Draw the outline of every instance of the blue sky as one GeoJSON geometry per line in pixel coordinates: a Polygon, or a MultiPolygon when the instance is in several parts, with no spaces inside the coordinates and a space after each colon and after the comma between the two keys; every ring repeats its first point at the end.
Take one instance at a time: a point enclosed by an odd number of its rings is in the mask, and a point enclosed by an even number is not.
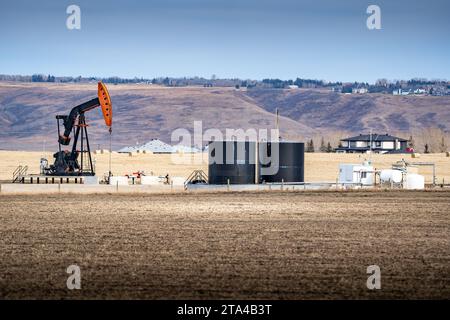
{"type": "Polygon", "coordinates": [[[404,79],[419,77],[434,79],[450,79],[450,0],[409,1],[401,0],[296,0],[175,0],[125,1],[43,0],[39,1],[3,0],[0,4],[0,74],[30,74],[37,73],[74,76],[118,76],[122,77],[197,76],[209,77],[214,73],[217,77],[253,79],[274,78],[290,79],[298,77],[338,81],[374,81],[379,78],[404,79]],[[367,8],[371,3],[381,7],[382,30],[368,30],[366,26],[367,8]],[[66,25],[66,9],[71,3],[81,7],[81,30],[67,30],[66,25]]]}

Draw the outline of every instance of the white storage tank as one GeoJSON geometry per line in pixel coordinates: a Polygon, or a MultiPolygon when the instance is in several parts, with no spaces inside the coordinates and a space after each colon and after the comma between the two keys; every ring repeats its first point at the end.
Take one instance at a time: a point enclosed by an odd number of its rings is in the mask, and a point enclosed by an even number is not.
{"type": "Polygon", "coordinates": [[[413,189],[420,190],[424,189],[425,185],[425,181],[424,176],[417,174],[412,173],[406,175],[406,185],[404,186],[406,189],[410,189],[413,190],[413,189]]]}
{"type": "Polygon", "coordinates": [[[390,169],[385,169],[387,170],[382,170],[380,173],[380,177],[381,183],[398,183],[402,182],[403,178],[403,174],[402,171],[398,170],[390,169]]]}
{"type": "Polygon", "coordinates": [[[177,176],[170,178],[171,182],[174,186],[183,186],[186,180],[186,178],[177,176]]]}
{"type": "Polygon", "coordinates": [[[128,185],[128,177],[126,176],[111,176],[109,179],[109,184],[112,185],[128,185]]]}
{"type": "Polygon", "coordinates": [[[141,176],[141,184],[144,185],[157,185],[162,184],[161,180],[159,176],[141,176]]]}
{"type": "Polygon", "coordinates": [[[83,183],[83,184],[92,185],[98,185],[99,183],[99,178],[96,176],[84,176],[82,179],[83,183]]]}

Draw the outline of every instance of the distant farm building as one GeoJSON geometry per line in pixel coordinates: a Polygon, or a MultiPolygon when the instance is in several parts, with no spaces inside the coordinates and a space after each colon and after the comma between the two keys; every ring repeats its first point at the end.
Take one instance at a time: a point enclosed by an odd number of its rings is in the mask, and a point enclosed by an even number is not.
{"type": "Polygon", "coordinates": [[[424,95],[428,94],[428,91],[424,89],[420,88],[413,90],[412,89],[406,90],[401,89],[397,89],[393,91],[393,95],[424,95]]]}
{"type": "Polygon", "coordinates": [[[410,92],[412,91],[408,90],[397,89],[393,91],[393,95],[409,95],[412,93],[410,92]]]}
{"type": "Polygon", "coordinates": [[[359,88],[353,88],[352,91],[353,94],[364,94],[368,93],[368,89],[363,87],[359,88]]]}
{"type": "Polygon", "coordinates": [[[364,153],[370,151],[378,153],[405,153],[410,152],[407,146],[407,140],[397,137],[386,134],[385,135],[371,134],[364,135],[360,134],[359,136],[352,137],[341,140],[341,147],[336,148],[336,152],[347,153],[364,153]]]}

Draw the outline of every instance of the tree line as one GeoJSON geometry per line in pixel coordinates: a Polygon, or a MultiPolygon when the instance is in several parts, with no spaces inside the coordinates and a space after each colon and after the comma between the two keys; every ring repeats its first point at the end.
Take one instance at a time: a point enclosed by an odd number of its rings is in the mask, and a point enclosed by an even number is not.
{"type": "MultiPolygon", "coordinates": [[[[330,141],[329,140],[326,144],[325,141],[325,140],[322,136],[321,140],[320,145],[318,152],[329,153],[331,153],[335,151],[330,141]]],[[[306,144],[305,152],[311,153],[316,152],[313,139],[311,139],[307,141],[306,144]]],[[[341,147],[341,144],[339,144],[338,147],[341,147]]]]}
{"type": "Polygon", "coordinates": [[[284,80],[276,78],[268,78],[261,80],[257,80],[233,78],[219,78],[213,74],[210,79],[203,77],[158,77],[150,78],[136,77],[132,78],[110,77],[85,77],[59,76],[39,74],[27,75],[4,75],[0,74],[0,80],[5,81],[36,82],[89,82],[101,80],[106,83],[119,84],[148,83],[169,86],[187,86],[192,85],[215,86],[221,86],[253,88],[258,87],[266,88],[283,89],[294,85],[300,88],[332,88],[344,93],[351,92],[353,88],[367,88],[369,92],[377,92],[392,93],[394,89],[436,85],[440,85],[450,90],[450,82],[443,80],[416,79],[404,80],[390,81],[386,79],[379,79],[373,85],[366,82],[343,83],[338,81],[334,82],[329,82],[322,80],[302,78],[298,77],[294,80],[292,79],[284,80]]]}

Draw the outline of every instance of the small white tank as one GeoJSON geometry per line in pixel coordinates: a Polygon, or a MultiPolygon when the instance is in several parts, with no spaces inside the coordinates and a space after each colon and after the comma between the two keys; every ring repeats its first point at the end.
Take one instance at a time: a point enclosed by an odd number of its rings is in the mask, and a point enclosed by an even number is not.
{"type": "Polygon", "coordinates": [[[381,183],[399,183],[402,181],[403,175],[401,171],[399,170],[390,169],[386,169],[381,171],[380,176],[381,183]]]}
{"type": "Polygon", "coordinates": [[[418,174],[412,173],[406,175],[406,183],[405,188],[408,189],[420,189],[420,190],[424,189],[425,183],[425,181],[424,176],[418,174]]]}
{"type": "Polygon", "coordinates": [[[128,177],[124,176],[111,176],[110,179],[109,184],[112,185],[128,185],[128,177]]]}
{"type": "Polygon", "coordinates": [[[186,181],[186,178],[177,176],[170,178],[173,185],[176,186],[183,186],[185,181],[186,181]]]}
{"type": "Polygon", "coordinates": [[[141,184],[144,185],[157,185],[162,184],[161,179],[160,180],[159,176],[141,176],[141,184]]]}

